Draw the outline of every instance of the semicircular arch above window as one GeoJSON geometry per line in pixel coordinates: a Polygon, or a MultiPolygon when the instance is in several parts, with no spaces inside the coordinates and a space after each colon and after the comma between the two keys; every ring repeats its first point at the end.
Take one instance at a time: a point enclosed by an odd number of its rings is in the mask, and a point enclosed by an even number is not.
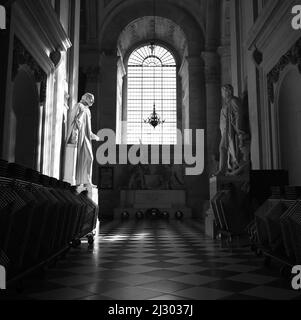
{"type": "Polygon", "coordinates": [[[148,65],[152,63],[152,61],[155,65],[160,66],[176,66],[176,64],[174,56],[165,48],[161,46],[155,45],[146,45],[148,46],[144,46],[137,49],[131,54],[128,62],[128,66],[139,66],[148,65]]]}

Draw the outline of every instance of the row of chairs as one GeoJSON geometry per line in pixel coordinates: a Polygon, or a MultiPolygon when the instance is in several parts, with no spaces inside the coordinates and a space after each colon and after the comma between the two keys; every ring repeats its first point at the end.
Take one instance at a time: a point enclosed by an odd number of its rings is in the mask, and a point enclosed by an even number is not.
{"type": "MultiPolygon", "coordinates": [[[[290,187],[285,189],[285,192],[275,196],[275,192],[272,195],[255,213],[255,221],[259,246],[264,249],[264,250],[273,254],[277,257],[282,257],[292,264],[301,264],[301,206],[300,187],[290,187]]],[[[273,187],[272,191],[275,190],[273,187]]]]}
{"type": "Polygon", "coordinates": [[[0,249],[2,256],[6,256],[8,261],[7,272],[8,279],[13,279],[57,256],[70,248],[70,244],[85,236],[90,233],[95,229],[98,215],[98,206],[90,200],[85,192],[78,194],[76,189],[67,183],[30,171],[34,181],[25,181],[19,178],[24,178],[24,168],[15,165],[11,166],[8,163],[8,168],[11,167],[21,169],[13,171],[16,173],[14,177],[10,177],[2,172],[6,177],[0,177],[0,249]]]}

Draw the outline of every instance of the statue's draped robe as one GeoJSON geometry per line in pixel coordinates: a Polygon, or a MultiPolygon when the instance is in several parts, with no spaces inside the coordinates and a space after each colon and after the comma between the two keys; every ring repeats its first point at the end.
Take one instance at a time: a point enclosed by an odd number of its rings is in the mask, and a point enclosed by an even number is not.
{"type": "Polygon", "coordinates": [[[221,166],[226,166],[228,170],[232,171],[238,168],[241,159],[240,146],[240,136],[244,133],[242,113],[241,103],[237,98],[233,97],[229,101],[225,102],[221,112],[220,125],[221,132],[222,136],[222,148],[227,152],[226,159],[221,160],[224,162],[221,166]]]}
{"type": "Polygon", "coordinates": [[[76,175],[76,185],[88,184],[92,184],[92,167],[93,161],[92,140],[94,136],[91,129],[91,113],[88,107],[81,103],[78,103],[72,111],[71,116],[71,124],[68,133],[67,138],[67,142],[73,144],[77,144],[77,152],[76,175]]]}

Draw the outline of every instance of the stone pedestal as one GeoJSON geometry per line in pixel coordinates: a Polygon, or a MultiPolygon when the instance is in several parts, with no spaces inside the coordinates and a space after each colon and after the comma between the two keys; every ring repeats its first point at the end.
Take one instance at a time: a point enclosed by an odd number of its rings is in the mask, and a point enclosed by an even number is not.
{"type": "Polygon", "coordinates": [[[205,63],[205,71],[207,106],[207,139],[208,161],[208,172],[209,176],[215,173],[218,169],[218,163],[216,159],[219,152],[220,128],[220,112],[222,103],[221,100],[221,79],[220,58],[217,52],[203,52],[202,56],[205,63]]]}
{"type": "MultiPolygon", "coordinates": [[[[239,189],[241,190],[244,185],[249,182],[249,176],[241,176],[233,177],[222,176],[218,177],[212,177],[210,180],[210,207],[208,211],[206,212],[205,223],[205,234],[214,239],[215,239],[217,235],[217,231],[216,227],[214,214],[211,205],[211,201],[219,191],[224,190],[229,190],[229,189],[231,185],[231,188],[239,189]]],[[[236,204],[239,206],[239,203],[236,204]]]]}

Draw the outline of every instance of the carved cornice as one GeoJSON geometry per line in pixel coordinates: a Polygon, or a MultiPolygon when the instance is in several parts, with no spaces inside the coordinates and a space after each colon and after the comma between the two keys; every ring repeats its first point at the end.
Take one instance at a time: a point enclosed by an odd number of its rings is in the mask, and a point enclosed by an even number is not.
{"type": "Polygon", "coordinates": [[[275,66],[269,73],[267,77],[268,85],[268,93],[269,99],[271,103],[274,103],[275,98],[274,85],[275,84],[279,81],[281,73],[289,64],[296,65],[297,65],[300,73],[301,75],[301,37],[296,43],[286,54],[281,57],[279,61],[275,66]]]}
{"type": "Polygon", "coordinates": [[[56,65],[59,61],[58,57],[61,51],[66,51],[72,45],[58,17],[49,1],[35,0],[36,1],[26,0],[21,1],[16,1],[12,7],[12,23],[16,36],[23,41],[22,42],[27,50],[47,74],[54,71],[56,65]]]}
{"type": "Polygon", "coordinates": [[[250,51],[256,43],[258,47],[261,50],[265,43],[268,42],[271,37],[271,35],[275,30],[279,24],[280,21],[285,18],[286,13],[292,6],[293,0],[289,0],[285,1],[281,0],[270,0],[266,5],[255,23],[248,33],[248,37],[246,42],[246,46],[250,51]]]}
{"type": "Polygon", "coordinates": [[[40,0],[24,0],[16,3],[28,17],[40,34],[44,36],[49,46],[53,50],[67,51],[72,45],[72,44],[58,17],[50,3],[50,1],[40,0]]]}

